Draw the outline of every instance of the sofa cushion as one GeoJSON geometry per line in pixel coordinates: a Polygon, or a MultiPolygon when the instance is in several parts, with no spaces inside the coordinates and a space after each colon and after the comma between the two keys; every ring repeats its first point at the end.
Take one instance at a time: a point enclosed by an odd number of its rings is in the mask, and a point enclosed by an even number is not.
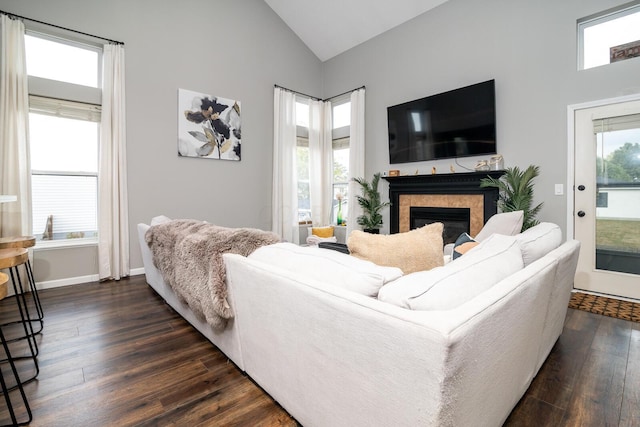
{"type": "Polygon", "coordinates": [[[378,296],[379,300],[403,307],[418,310],[446,310],[454,308],[478,295],[508,276],[523,268],[522,256],[519,245],[515,237],[495,234],[486,239],[462,257],[442,267],[435,268],[429,271],[418,272],[407,275],[382,287],[378,296]]]}
{"type": "Polygon", "coordinates": [[[334,227],[332,226],[327,226],[323,227],[312,227],[311,229],[312,235],[317,236],[321,238],[329,238],[334,236],[334,227]]]}
{"type": "Polygon", "coordinates": [[[418,271],[428,270],[435,267],[443,265],[443,240],[442,235],[443,223],[433,223],[411,231],[388,235],[382,235],[366,233],[355,229],[349,236],[347,243],[351,255],[374,263],[383,266],[398,267],[406,274],[418,271]]]}
{"type": "Polygon", "coordinates": [[[510,236],[516,235],[521,232],[523,223],[523,211],[518,211],[508,212],[496,214],[490,217],[479,233],[475,236],[475,240],[482,241],[493,234],[500,234],[510,236]]]}
{"type": "Polygon", "coordinates": [[[458,258],[479,244],[479,242],[475,240],[467,233],[462,233],[456,240],[453,245],[453,249],[451,254],[453,260],[458,258]]]}
{"type": "Polygon", "coordinates": [[[526,230],[517,236],[516,236],[521,248],[524,264],[526,266],[560,246],[562,239],[562,233],[560,227],[554,223],[543,222],[526,230]]]}
{"type": "Polygon", "coordinates": [[[398,268],[379,266],[371,262],[359,259],[337,251],[323,249],[316,247],[303,247],[290,243],[279,243],[262,247],[251,253],[248,257],[289,271],[300,276],[300,280],[311,279],[350,290],[368,296],[377,296],[379,289],[386,283],[394,280],[402,276],[402,271],[398,268]]]}

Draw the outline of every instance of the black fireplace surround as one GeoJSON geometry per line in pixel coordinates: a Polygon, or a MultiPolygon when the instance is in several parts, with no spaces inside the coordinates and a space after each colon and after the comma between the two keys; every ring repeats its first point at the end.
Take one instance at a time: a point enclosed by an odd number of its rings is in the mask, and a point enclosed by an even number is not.
{"type": "Polygon", "coordinates": [[[493,215],[497,213],[497,202],[499,193],[497,188],[492,187],[480,188],[480,180],[488,176],[498,179],[503,175],[505,171],[487,171],[481,172],[423,175],[409,175],[383,178],[389,182],[389,198],[391,203],[390,212],[390,233],[399,233],[399,211],[400,205],[399,201],[400,195],[425,195],[429,194],[440,195],[462,194],[467,195],[483,195],[483,202],[484,224],[493,215]]]}

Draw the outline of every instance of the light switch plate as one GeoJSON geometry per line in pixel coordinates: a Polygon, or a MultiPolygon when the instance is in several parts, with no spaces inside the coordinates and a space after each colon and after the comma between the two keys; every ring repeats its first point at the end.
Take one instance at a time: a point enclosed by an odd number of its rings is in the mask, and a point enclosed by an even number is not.
{"type": "Polygon", "coordinates": [[[555,184],[555,195],[564,195],[563,184],[555,184]]]}

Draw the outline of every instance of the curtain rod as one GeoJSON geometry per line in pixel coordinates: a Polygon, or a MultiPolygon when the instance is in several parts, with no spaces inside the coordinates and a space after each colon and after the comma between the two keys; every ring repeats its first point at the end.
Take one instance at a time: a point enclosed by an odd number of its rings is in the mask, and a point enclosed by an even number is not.
{"type": "Polygon", "coordinates": [[[293,93],[307,97],[317,101],[322,101],[322,99],[317,97],[312,96],[307,94],[284,87],[277,84],[274,84],[274,87],[276,87],[293,93]]]}
{"type": "Polygon", "coordinates": [[[284,90],[310,98],[317,101],[327,101],[341,96],[356,91],[356,90],[365,89],[364,85],[359,87],[342,93],[328,98],[323,99],[316,97],[297,91],[275,84],[274,86],[284,90]]]}
{"type": "Polygon", "coordinates": [[[102,40],[107,41],[114,44],[124,45],[124,42],[122,42],[102,37],[72,29],[48,23],[41,21],[18,15],[13,13],[7,12],[0,10],[0,14],[4,14],[10,17],[29,21],[67,31],[95,38],[102,40]]]}
{"type": "Polygon", "coordinates": [[[364,85],[359,87],[342,93],[329,98],[326,98],[324,101],[330,100],[347,94],[361,89],[365,89],[365,87],[364,85]]]}

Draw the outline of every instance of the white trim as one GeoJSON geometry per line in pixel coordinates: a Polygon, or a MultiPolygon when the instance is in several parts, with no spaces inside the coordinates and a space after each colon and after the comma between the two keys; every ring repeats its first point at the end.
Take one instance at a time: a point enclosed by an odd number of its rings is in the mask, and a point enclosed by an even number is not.
{"type": "Polygon", "coordinates": [[[130,276],[143,275],[145,274],[145,270],[144,267],[140,267],[138,268],[134,268],[130,269],[130,276]]]}
{"type": "Polygon", "coordinates": [[[571,238],[575,238],[573,222],[574,217],[573,213],[574,209],[574,197],[575,149],[575,112],[579,110],[632,101],[640,100],[640,93],[623,96],[568,105],[567,108],[567,173],[567,222],[566,226],[567,232],[567,239],[571,238]]]}
{"type": "Polygon", "coordinates": [[[39,282],[36,283],[36,287],[39,289],[47,289],[60,287],[80,284],[94,282],[98,282],[98,274],[94,274],[92,275],[80,276],[54,280],[39,282]]]}
{"type": "Polygon", "coordinates": [[[345,126],[338,128],[336,128],[332,129],[332,140],[337,140],[342,139],[349,138],[350,134],[350,125],[346,126],[345,126]]]}
{"type": "Polygon", "coordinates": [[[603,297],[619,300],[631,302],[635,303],[639,303],[640,301],[640,300],[626,297],[617,295],[603,293],[586,290],[582,289],[574,288],[571,293],[581,293],[586,294],[603,297]]]}
{"type": "Polygon", "coordinates": [[[567,173],[566,192],[567,196],[566,225],[566,238],[567,240],[575,238],[574,223],[573,218],[574,214],[575,172],[575,111],[580,108],[576,105],[569,105],[567,108],[568,133],[567,154],[567,173]]]}
{"type": "Polygon", "coordinates": [[[43,78],[35,76],[28,76],[29,95],[47,98],[65,100],[94,106],[102,104],[102,89],[93,87],[79,85],[71,83],[43,78]]]}
{"type": "Polygon", "coordinates": [[[51,250],[72,248],[97,246],[98,242],[97,237],[93,237],[89,238],[66,239],[50,240],[38,240],[33,248],[35,252],[46,250],[51,250]]]}
{"type": "MultiPolygon", "coordinates": [[[[81,276],[45,281],[37,282],[36,286],[38,290],[43,289],[48,289],[61,287],[73,285],[89,283],[94,282],[98,282],[99,278],[98,274],[94,274],[90,275],[81,276]]],[[[144,267],[137,268],[131,269],[130,273],[130,277],[140,275],[144,275],[145,273],[144,267]]]]}

